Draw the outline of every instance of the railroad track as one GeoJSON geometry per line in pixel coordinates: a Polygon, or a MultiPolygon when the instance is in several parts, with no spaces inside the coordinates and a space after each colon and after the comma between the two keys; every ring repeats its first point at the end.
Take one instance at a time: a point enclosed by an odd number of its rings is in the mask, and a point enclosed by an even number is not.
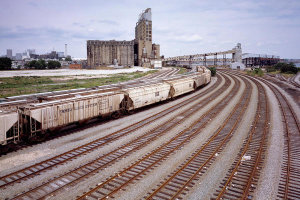
{"type": "Polygon", "coordinates": [[[274,75],[268,74],[268,76],[276,80],[280,80],[281,81],[292,85],[298,88],[300,88],[300,84],[299,84],[295,81],[296,75],[293,77],[286,79],[286,78],[279,74],[274,75]]]}
{"type": "MultiPolygon", "coordinates": [[[[117,131],[93,141],[73,149],[64,153],[48,159],[46,160],[17,171],[4,176],[0,177],[0,189],[12,184],[32,177],[44,171],[56,166],[60,165],[77,158],[80,156],[102,147],[116,140],[129,134],[134,131],[143,127],[148,124],[160,119],[170,113],[196,100],[202,96],[210,92],[208,89],[194,96],[189,98],[185,101],[178,104],[170,107],[156,114],[117,131]]],[[[214,84],[213,88],[217,88],[221,81],[219,76],[216,84],[214,84]]],[[[228,81],[229,79],[225,77],[226,81],[226,87],[229,85],[228,81]]],[[[218,91],[220,92],[223,90],[219,89],[218,91]]]]}
{"type": "Polygon", "coordinates": [[[258,88],[258,106],[253,124],[249,134],[244,142],[242,147],[235,160],[228,172],[226,176],[223,180],[214,194],[212,199],[253,199],[253,191],[255,190],[263,163],[266,151],[267,146],[267,142],[269,127],[269,110],[268,101],[267,97],[266,92],[262,85],[256,81],[257,80],[252,79],[256,84],[258,88]]]}
{"type": "Polygon", "coordinates": [[[241,119],[244,112],[248,105],[250,98],[252,89],[249,85],[249,82],[247,82],[247,87],[244,92],[243,96],[220,128],[210,137],[208,141],[199,148],[180,166],[159,184],[157,188],[153,189],[143,198],[148,199],[182,199],[195,184],[195,183],[207,170],[215,160],[216,156],[220,154],[234,133],[238,124],[241,119]]]}
{"type": "MultiPolygon", "coordinates": [[[[124,145],[119,147],[112,151],[92,161],[69,172],[63,175],[46,182],[41,185],[15,197],[17,199],[23,199],[35,197],[36,198],[45,198],[48,196],[52,196],[57,191],[70,185],[73,185],[78,182],[83,180],[89,176],[107,167],[113,163],[117,160],[125,157],[143,147],[160,136],[173,128],[183,119],[181,118],[186,118],[196,112],[201,108],[207,104],[210,100],[226,89],[230,84],[226,84],[222,87],[213,95],[206,98],[199,103],[193,106],[193,109],[189,108],[185,109],[180,115],[180,119],[177,115],[167,122],[130,142],[124,145]]],[[[231,94],[227,94],[228,100],[230,95],[231,94]]],[[[226,82],[228,83],[228,77],[226,82]]],[[[237,87],[236,90],[237,93],[237,87]]]]}
{"type": "MultiPolygon", "coordinates": [[[[300,158],[299,160],[300,154],[300,135],[299,120],[293,110],[289,102],[279,89],[272,84],[268,81],[259,77],[258,79],[267,85],[271,89],[279,103],[279,107],[280,107],[283,120],[284,136],[285,139],[284,142],[283,163],[281,169],[281,175],[279,184],[278,188],[277,199],[298,199],[300,196],[300,158]]],[[[247,196],[242,196],[246,198],[252,198],[251,194],[247,196]]],[[[249,189],[252,190],[256,187],[255,186],[249,189]]],[[[255,180],[258,178],[256,176],[255,180]]]]}
{"type": "Polygon", "coordinates": [[[136,180],[138,180],[143,176],[151,171],[160,164],[171,155],[188,143],[200,133],[206,126],[210,121],[210,119],[216,116],[219,112],[225,108],[228,103],[232,98],[238,91],[240,86],[234,88],[234,91],[230,93],[222,100],[204,114],[196,121],[189,127],[188,127],[182,131],[177,135],[170,140],[149,153],[139,160],[123,170],[118,172],[103,182],[97,185],[96,187],[77,198],[80,199],[84,199],[88,198],[97,199],[103,199],[111,197],[117,192],[129,184],[136,180]]]}
{"type": "Polygon", "coordinates": [[[161,70],[155,73],[145,77],[142,77],[134,80],[143,80],[157,78],[164,78],[175,75],[177,72],[178,74],[179,69],[175,68],[168,68],[165,70],[161,70]]]}
{"type": "Polygon", "coordinates": [[[172,76],[176,74],[179,70],[180,69],[175,68],[171,68],[170,70],[168,67],[168,70],[166,70],[160,74],[159,74],[153,78],[164,78],[172,76]]]}
{"type": "Polygon", "coordinates": [[[275,87],[267,81],[263,79],[259,79],[262,81],[272,90],[278,100],[283,118],[284,128],[284,138],[285,136],[284,144],[283,163],[281,171],[281,176],[278,191],[277,197],[280,199],[296,199],[300,197],[300,153],[300,128],[298,119],[286,97],[275,87]]]}
{"type": "Polygon", "coordinates": [[[293,85],[298,88],[300,88],[300,84],[295,81],[295,80],[297,76],[296,74],[295,76],[291,77],[288,81],[293,85]]]}

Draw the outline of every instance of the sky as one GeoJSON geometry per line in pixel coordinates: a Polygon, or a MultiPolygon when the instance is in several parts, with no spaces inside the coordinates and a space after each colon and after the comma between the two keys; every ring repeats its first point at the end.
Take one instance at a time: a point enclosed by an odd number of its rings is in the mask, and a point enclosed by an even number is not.
{"type": "Polygon", "coordinates": [[[13,54],[23,52],[27,49],[36,49],[36,53],[40,54],[55,51],[64,51],[64,44],[68,44],[68,54],[74,57],[86,58],[86,40],[134,40],[134,29],[140,13],[147,8],[152,8],[153,43],[160,44],[161,52],[164,57],[230,50],[238,43],[242,44],[243,53],[251,53],[275,55],[285,58],[300,58],[300,0],[189,0],[78,0],[0,0],[0,55],[6,55],[6,49],[13,49],[13,54]]]}

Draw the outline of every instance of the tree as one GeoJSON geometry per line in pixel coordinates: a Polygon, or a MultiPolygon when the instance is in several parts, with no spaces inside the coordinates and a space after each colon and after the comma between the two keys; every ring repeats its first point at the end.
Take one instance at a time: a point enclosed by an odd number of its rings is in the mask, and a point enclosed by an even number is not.
{"type": "Polygon", "coordinates": [[[45,61],[46,60],[37,60],[39,61],[35,60],[33,60],[31,61],[27,63],[26,62],[26,66],[25,64],[26,68],[33,69],[46,69],[47,65],[45,61]]]}
{"type": "Polygon", "coordinates": [[[211,72],[211,76],[215,76],[216,74],[216,68],[214,67],[209,67],[209,69],[211,72]]]}
{"type": "Polygon", "coordinates": [[[294,63],[278,63],[274,65],[274,67],[276,70],[280,70],[281,73],[292,73],[296,74],[298,72],[298,68],[296,67],[294,63]]]}
{"type": "Polygon", "coordinates": [[[34,69],[37,61],[35,60],[33,60],[25,64],[25,67],[28,69],[34,69]]]}
{"type": "Polygon", "coordinates": [[[36,69],[46,69],[47,68],[47,64],[46,64],[45,60],[41,60],[41,59],[37,61],[36,69]]]}
{"type": "Polygon", "coordinates": [[[11,68],[12,62],[10,58],[6,57],[2,57],[1,59],[0,57],[0,70],[11,70],[11,68]]]}
{"type": "Polygon", "coordinates": [[[48,61],[48,65],[47,63],[48,69],[56,69],[61,68],[61,63],[57,61],[48,61]]]}
{"type": "Polygon", "coordinates": [[[65,59],[65,61],[72,61],[72,60],[70,56],[67,56],[65,59]]]}

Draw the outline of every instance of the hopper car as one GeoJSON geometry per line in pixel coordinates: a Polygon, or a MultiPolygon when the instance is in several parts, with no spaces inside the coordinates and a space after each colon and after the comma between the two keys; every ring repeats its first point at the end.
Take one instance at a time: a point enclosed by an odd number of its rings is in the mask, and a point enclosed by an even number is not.
{"type": "MultiPolygon", "coordinates": [[[[15,106],[14,109],[8,109],[0,106],[0,147],[12,143],[16,143],[23,141],[34,140],[39,137],[43,137],[45,134],[71,124],[85,122],[93,118],[109,116],[113,118],[118,118],[121,114],[130,113],[136,109],[160,102],[175,98],[179,96],[193,91],[200,87],[209,83],[211,79],[210,70],[203,68],[199,68],[197,73],[186,75],[178,75],[171,78],[147,80],[148,81],[135,81],[124,83],[101,86],[88,90],[77,90],[69,91],[65,94],[60,92],[52,93],[38,97],[39,101],[19,106],[15,106]]],[[[15,97],[11,103],[22,101],[15,97]]]]}

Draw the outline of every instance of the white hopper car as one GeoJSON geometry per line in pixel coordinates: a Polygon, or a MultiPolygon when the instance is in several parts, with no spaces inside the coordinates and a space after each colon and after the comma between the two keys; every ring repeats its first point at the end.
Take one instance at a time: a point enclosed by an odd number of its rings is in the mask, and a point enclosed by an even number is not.
{"type": "Polygon", "coordinates": [[[150,81],[133,82],[126,84],[113,84],[109,87],[95,87],[95,93],[88,91],[75,91],[66,95],[59,94],[49,96],[49,101],[41,103],[32,103],[24,106],[20,106],[17,111],[7,111],[0,113],[0,146],[12,142],[17,142],[21,138],[25,140],[39,136],[48,131],[74,123],[86,121],[92,118],[109,115],[116,119],[122,113],[131,112],[136,109],[185,94],[193,91],[199,87],[208,83],[211,79],[209,70],[201,68],[201,71],[193,74],[176,76],[175,78],[163,79],[157,79],[150,81]],[[103,89],[103,93],[98,91],[103,89]]]}
{"type": "Polygon", "coordinates": [[[8,143],[14,143],[18,141],[19,141],[19,130],[20,132],[19,125],[19,116],[18,112],[14,111],[6,111],[0,110],[0,147],[1,145],[5,145],[8,143]]]}
{"type": "Polygon", "coordinates": [[[21,107],[20,107],[19,111],[22,116],[22,121],[23,129],[25,132],[30,134],[30,137],[36,136],[37,133],[43,132],[70,124],[76,122],[81,122],[96,117],[103,117],[109,115],[117,115],[120,111],[120,104],[124,98],[124,94],[120,92],[108,92],[106,93],[96,94],[72,98],[54,101],[43,103],[33,104],[21,107]]]}

